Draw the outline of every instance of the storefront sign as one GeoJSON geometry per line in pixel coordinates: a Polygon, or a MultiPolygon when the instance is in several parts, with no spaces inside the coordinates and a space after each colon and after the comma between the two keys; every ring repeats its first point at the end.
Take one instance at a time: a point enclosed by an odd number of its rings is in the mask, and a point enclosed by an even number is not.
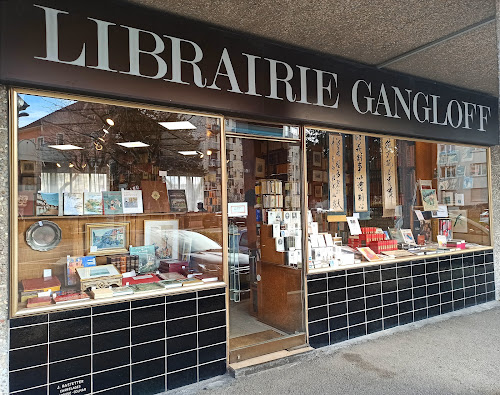
{"type": "Polygon", "coordinates": [[[344,170],[343,166],[344,164],[344,157],[343,153],[344,147],[344,140],[342,135],[330,133],[328,136],[329,140],[329,203],[329,211],[336,213],[343,213],[346,211],[345,206],[345,193],[344,170]]]}
{"type": "Polygon", "coordinates": [[[69,2],[60,0],[20,0],[1,2],[0,82],[131,99],[257,117],[273,118],[283,122],[305,122],[477,144],[498,144],[497,102],[494,97],[438,84],[362,65],[358,65],[304,50],[286,47],[269,41],[239,35],[176,16],[112,1],[69,2]]]}
{"type": "Polygon", "coordinates": [[[356,134],[357,135],[353,135],[353,149],[354,171],[354,212],[365,212],[369,211],[369,200],[368,198],[369,186],[367,168],[367,155],[366,138],[365,136],[356,134]]]}

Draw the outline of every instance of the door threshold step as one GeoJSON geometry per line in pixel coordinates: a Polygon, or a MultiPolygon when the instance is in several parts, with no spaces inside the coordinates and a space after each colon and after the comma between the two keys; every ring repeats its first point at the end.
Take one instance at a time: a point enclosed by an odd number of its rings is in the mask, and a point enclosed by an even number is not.
{"type": "Polygon", "coordinates": [[[229,366],[229,374],[235,378],[246,376],[261,371],[291,363],[301,359],[315,348],[308,346],[301,347],[295,347],[289,350],[282,350],[257,357],[245,360],[241,362],[231,363],[229,366]]]}

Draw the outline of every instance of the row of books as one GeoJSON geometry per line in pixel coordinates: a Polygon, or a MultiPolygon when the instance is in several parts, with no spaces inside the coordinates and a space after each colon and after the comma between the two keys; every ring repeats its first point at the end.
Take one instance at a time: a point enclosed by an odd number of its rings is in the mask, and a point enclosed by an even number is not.
{"type": "MultiPolygon", "coordinates": [[[[145,189],[78,193],[64,192],[62,200],[62,214],[67,216],[90,215],[106,215],[147,213],[187,212],[187,202],[185,190],[167,190],[165,185],[160,181],[143,181],[145,189]]],[[[60,194],[41,191],[35,194],[31,192],[20,191],[18,200],[19,216],[57,216],[61,214],[60,201],[60,194]]]]}

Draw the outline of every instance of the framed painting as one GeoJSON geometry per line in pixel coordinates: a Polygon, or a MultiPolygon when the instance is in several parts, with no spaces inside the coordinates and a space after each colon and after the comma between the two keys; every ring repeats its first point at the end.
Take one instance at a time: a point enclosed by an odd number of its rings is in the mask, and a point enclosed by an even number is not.
{"type": "Polygon", "coordinates": [[[178,232],[178,220],[144,220],[144,245],[154,245],[155,249],[155,255],[157,259],[179,259],[178,232]]]}
{"type": "Polygon", "coordinates": [[[110,255],[122,253],[126,253],[130,238],[130,222],[123,222],[121,223],[89,223],[85,224],[85,232],[86,240],[85,255],[110,255]]]}

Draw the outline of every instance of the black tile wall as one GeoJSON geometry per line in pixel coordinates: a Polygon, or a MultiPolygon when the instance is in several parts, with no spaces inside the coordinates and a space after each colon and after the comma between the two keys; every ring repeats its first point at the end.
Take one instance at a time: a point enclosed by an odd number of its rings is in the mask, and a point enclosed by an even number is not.
{"type": "Polygon", "coordinates": [[[10,320],[10,391],[19,394],[36,394],[56,391],[58,386],[70,381],[81,383],[82,393],[111,394],[155,394],[223,374],[226,370],[226,321],[225,288],[134,301],[10,320]]]}
{"type": "Polygon", "coordinates": [[[394,264],[372,266],[361,269],[344,270],[321,274],[311,275],[307,277],[309,344],[316,348],[325,346],[379,331],[468,307],[495,299],[493,255],[489,250],[444,257],[433,257],[394,264]]]}

